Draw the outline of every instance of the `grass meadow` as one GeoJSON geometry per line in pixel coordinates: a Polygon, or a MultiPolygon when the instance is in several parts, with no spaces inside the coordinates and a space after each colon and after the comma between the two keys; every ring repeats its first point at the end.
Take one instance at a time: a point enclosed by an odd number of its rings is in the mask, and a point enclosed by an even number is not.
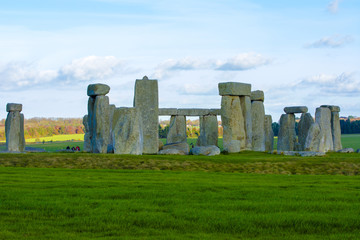
{"type": "MultiPolygon", "coordinates": [[[[56,153],[57,150],[78,145],[82,147],[83,142],[68,141],[64,142],[49,142],[27,145],[47,149],[48,153],[0,154],[0,239],[335,239],[360,239],[360,155],[356,153],[343,154],[339,153],[329,153],[321,157],[286,156],[255,152],[246,152],[208,157],[204,156],[132,155],[99,154],[83,153],[56,153]]],[[[359,148],[360,135],[342,135],[343,147],[359,148]]],[[[189,139],[189,143],[194,143],[196,139],[189,139]]]]}

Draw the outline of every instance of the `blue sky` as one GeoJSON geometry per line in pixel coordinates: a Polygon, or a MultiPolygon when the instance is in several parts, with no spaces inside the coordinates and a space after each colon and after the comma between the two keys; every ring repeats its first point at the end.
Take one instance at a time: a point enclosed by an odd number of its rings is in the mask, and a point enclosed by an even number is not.
{"type": "Polygon", "coordinates": [[[265,111],[273,116],[273,122],[278,120],[285,106],[306,105],[313,116],[316,107],[325,104],[333,104],[341,106],[341,116],[355,115],[360,117],[360,13],[360,0],[276,1],[186,1],[100,0],[2,1],[0,12],[0,104],[5,108],[0,118],[6,118],[5,105],[9,102],[22,102],[24,117],[82,117],[87,111],[86,88],[88,84],[100,82],[110,85],[109,101],[117,106],[132,106],[134,82],[145,75],[159,80],[159,95],[160,107],[197,108],[220,108],[220,98],[217,88],[219,82],[233,81],[251,83],[253,90],[263,90],[265,94],[265,111]]]}

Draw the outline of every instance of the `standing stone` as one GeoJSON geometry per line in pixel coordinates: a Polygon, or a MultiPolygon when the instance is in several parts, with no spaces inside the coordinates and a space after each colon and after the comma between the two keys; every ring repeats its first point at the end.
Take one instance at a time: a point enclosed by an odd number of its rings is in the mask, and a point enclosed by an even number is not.
{"type": "Polygon", "coordinates": [[[167,137],[167,144],[182,142],[187,142],[186,129],[186,116],[171,116],[170,121],[169,131],[167,137]]]}
{"type": "Polygon", "coordinates": [[[90,152],[94,152],[93,145],[95,144],[94,141],[93,137],[94,133],[95,126],[94,125],[94,111],[95,97],[89,97],[88,102],[88,127],[89,131],[88,137],[90,142],[89,151],[90,152]]]}
{"type": "Polygon", "coordinates": [[[114,151],[114,146],[113,131],[113,127],[112,129],[113,123],[113,118],[116,107],[114,104],[110,104],[109,107],[109,139],[109,143],[107,152],[109,153],[113,153],[114,151]]]}
{"type": "Polygon", "coordinates": [[[268,152],[273,150],[274,142],[274,133],[272,127],[272,119],[271,115],[265,115],[265,120],[264,124],[265,132],[265,151],[269,151],[268,152]]]}
{"type": "Polygon", "coordinates": [[[252,101],[251,105],[252,119],[252,140],[253,150],[256,151],[265,151],[265,131],[264,127],[265,121],[265,113],[264,106],[262,101],[252,101]]]}
{"type": "Polygon", "coordinates": [[[252,119],[251,104],[251,100],[249,96],[240,96],[241,107],[244,119],[245,129],[246,138],[245,149],[248,150],[252,150],[252,136],[253,138],[252,131],[252,119]]]}
{"type": "Polygon", "coordinates": [[[113,129],[112,133],[114,141],[113,145],[115,154],[126,154],[141,155],[143,152],[143,139],[142,124],[141,115],[140,111],[136,108],[118,108],[114,110],[113,121],[113,129]]]}
{"type": "Polygon", "coordinates": [[[310,127],[309,133],[306,140],[305,147],[305,151],[327,152],[328,151],[333,150],[333,144],[331,128],[331,112],[329,108],[321,107],[316,109],[315,119],[315,123],[310,127]]]}
{"type": "Polygon", "coordinates": [[[110,114],[109,113],[109,98],[106,96],[97,96],[95,99],[94,107],[93,112],[93,117],[92,122],[93,126],[92,143],[92,149],[94,153],[107,153],[109,142],[110,141],[109,137],[110,133],[109,118],[110,114]]]}
{"type": "Polygon", "coordinates": [[[83,118],[83,124],[85,129],[84,142],[83,151],[86,152],[92,152],[91,149],[91,142],[90,133],[89,122],[88,115],[85,115],[83,118]]]}
{"type": "Polygon", "coordinates": [[[8,103],[6,107],[8,114],[5,123],[6,148],[8,152],[21,152],[25,151],[24,125],[24,115],[19,112],[22,110],[22,104],[8,103]]]}
{"type": "Polygon", "coordinates": [[[143,153],[148,154],[156,154],[158,151],[158,118],[159,114],[158,109],[158,84],[157,80],[149,80],[146,76],[141,80],[137,79],[135,85],[134,107],[138,108],[141,114],[143,133],[143,140],[144,142],[143,153]]]}
{"type": "Polygon", "coordinates": [[[293,114],[282,114],[280,120],[280,126],[278,136],[277,150],[280,151],[294,151],[296,141],[295,120],[295,115],[293,114]]]}
{"type": "Polygon", "coordinates": [[[218,144],[218,125],[217,116],[213,115],[204,115],[206,116],[201,116],[199,117],[200,123],[200,136],[198,137],[197,144],[199,146],[208,146],[213,145],[217,146],[218,144]]]}
{"type": "Polygon", "coordinates": [[[341,130],[340,123],[339,112],[331,112],[331,125],[333,141],[333,150],[336,151],[340,150],[342,149],[341,136],[341,130]]]}
{"type": "Polygon", "coordinates": [[[314,122],[314,120],[312,117],[310,113],[302,113],[298,126],[298,133],[299,151],[304,151],[305,149],[306,138],[307,138],[311,126],[314,122]]]}
{"type": "Polygon", "coordinates": [[[331,113],[331,126],[333,141],[333,150],[336,151],[340,150],[342,149],[341,136],[340,119],[339,118],[340,107],[339,106],[329,105],[321,105],[321,107],[326,107],[330,109],[331,113]]]}
{"type": "Polygon", "coordinates": [[[221,116],[223,128],[223,144],[224,150],[230,153],[235,153],[245,149],[246,137],[245,132],[244,119],[241,108],[240,99],[238,96],[222,96],[221,105],[221,116]]]}

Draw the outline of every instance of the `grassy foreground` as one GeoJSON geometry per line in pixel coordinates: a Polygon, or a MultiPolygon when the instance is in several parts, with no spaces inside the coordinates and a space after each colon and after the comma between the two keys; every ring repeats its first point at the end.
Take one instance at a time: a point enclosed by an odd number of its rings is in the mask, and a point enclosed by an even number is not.
{"type": "Polygon", "coordinates": [[[0,239],[187,239],[358,239],[360,235],[360,178],[348,176],[328,176],[264,175],[194,172],[109,170],[40,169],[24,168],[2,168],[0,170],[0,239]]]}

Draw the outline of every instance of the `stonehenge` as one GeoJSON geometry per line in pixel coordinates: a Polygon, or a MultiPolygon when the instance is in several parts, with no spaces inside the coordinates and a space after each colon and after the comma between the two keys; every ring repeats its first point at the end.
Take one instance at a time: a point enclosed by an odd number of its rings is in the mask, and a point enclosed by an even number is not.
{"type": "Polygon", "coordinates": [[[21,113],[22,109],[22,104],[12,103],[8,103],[6,107],[6,111],[8,112],[7,117],[5,121],[5,128],[6,146],[6,150],[9,152],[24,152],[25,150],[24,126],[24,115],[21,113]]]}

